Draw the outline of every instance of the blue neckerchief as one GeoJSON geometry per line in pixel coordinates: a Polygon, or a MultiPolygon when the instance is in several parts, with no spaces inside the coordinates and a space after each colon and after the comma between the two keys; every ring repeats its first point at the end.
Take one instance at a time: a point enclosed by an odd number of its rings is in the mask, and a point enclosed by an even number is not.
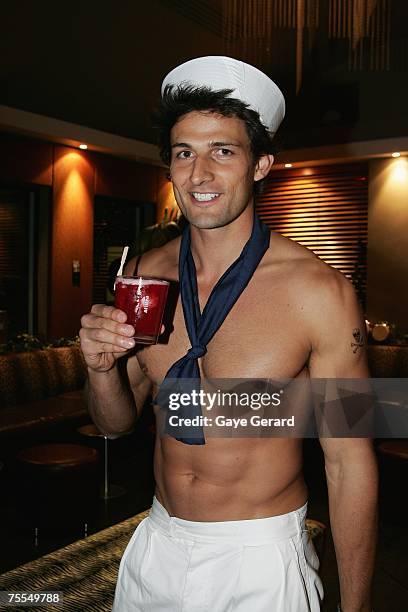
{"type": "MultiPolygon", "coordinates": [[[[255,213],[251,235],[240,255],[231,265],[216,283],[201,314],[199,305],[196,270],[190,246],[191,240],[190,228],[188,225],[182,234],[179,257],[179,272],[180,292],[186,327],[190,341],[191,347],[186,354],[172,365],[166,374],[155,402],[167,410],[165,432],[180,441],[189,444],[205,444],[204,434],[201,426],[180,428],[172,428],[169,422],[169,394],[176,392],[189,392],[200,387],[200,375],[198,359],[206,353],[208,344],[223,322],[248,283],[269,246],[270,233],[268,228],[255,213]],[[176,379],[183,379],[178,388],[176,379]]],[[[182,418],[190,418],[201,416],[201,407],[192,404],[188,406],[181,406],[175,414],[182,418]]]]}

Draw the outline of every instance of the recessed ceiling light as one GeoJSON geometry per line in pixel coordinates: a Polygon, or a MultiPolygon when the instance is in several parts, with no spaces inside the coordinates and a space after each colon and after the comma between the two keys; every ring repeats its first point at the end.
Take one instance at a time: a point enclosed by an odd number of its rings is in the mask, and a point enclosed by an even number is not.
{"type": "Polygon", "coordinates": [[[286,168],[291,168],[292,166],[292,164],[290,163],[285,163],[284,166],[286,168]]]}
{"type": "Polygon", "coordinates": [[[89,147],[85,144],[80,144],[79,147],[80,149],[85,150],[89,147]]]}
{"type": "Polygon", "coordinates": [[[393,152],[392,155],[392,157],[396,158],[400,157],[401,153],[400,155],[400,152],[393,152]]]}

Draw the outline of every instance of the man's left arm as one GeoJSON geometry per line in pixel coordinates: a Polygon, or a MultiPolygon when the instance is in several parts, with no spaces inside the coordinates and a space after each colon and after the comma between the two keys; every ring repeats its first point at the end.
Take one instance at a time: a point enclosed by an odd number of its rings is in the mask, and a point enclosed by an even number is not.
{"type": "MultiPolygon", "coordinates": [[[[377,532],[377,496],[378,480],[377,465],[371,438],[330,438],[320,438],[324,456],[329,498],[330,519],[339,573],[342,612],[372,612],[371,590],[374,567],[377,532]]],[[[309,369],[311,378],[358,379],[369,377],[366,354],[366,341],[365,324],[352,285],[340,274],[332,272],[316,292],[319,299],[315,299],[310,330],[312,342],[309,369]]]]}

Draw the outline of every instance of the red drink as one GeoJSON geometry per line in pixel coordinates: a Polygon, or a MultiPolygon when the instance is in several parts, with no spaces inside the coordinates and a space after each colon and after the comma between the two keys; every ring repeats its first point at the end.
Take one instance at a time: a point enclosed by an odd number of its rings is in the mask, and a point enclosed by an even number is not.
{"type": "Polygon", "coordinates": [[[127,314],[127,323],[133,325],[135,329],[135,341],[142,344],[156,344],[160,334],[162,319],[167,297],[169,285],[168,281],[153,278],[136,276],[118,276],[115,285],[115,306],[127,314]]]}

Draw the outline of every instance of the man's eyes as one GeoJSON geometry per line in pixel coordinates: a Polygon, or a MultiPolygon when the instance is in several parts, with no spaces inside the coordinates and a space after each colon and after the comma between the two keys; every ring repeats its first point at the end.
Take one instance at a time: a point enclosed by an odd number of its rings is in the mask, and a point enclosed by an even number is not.
{"type": "MultiPolygon", "coordinates": [[[[212,153],[216,156],[221,158],[226,157],[232,156],[234,153],[229,149],[225,148],[221,147],[223,148],[216,148],[212,149],[212,153]]],[[[177,153],[176,156],[177,159],[191,159],[194,155],[194,153],[190,150],[182,150],[177,153]]]]}
{"type": "Polygon", "coordinates": [[[217,150],[217,155],[218,153],[221,157],[225,157],[228,156],[233,155],[233,152],[229,149],[224,148],[220,148],[218,149],[217,150]]]}
{"type": "Polygon", "coordinates": [[[191,157],[192,156],[192,152],[188,150],[184,150],[177,153],[176,158],[181,159],[187,159],[191,157]]]}

